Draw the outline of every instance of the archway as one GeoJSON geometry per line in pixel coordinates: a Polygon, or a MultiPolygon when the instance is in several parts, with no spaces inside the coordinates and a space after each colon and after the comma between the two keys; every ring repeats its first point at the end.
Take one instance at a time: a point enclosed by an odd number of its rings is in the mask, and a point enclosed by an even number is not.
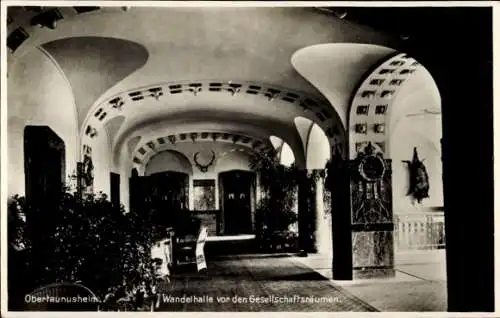
{"type": "MultiPolygon", "coordinates": [[[[349,158],[360,170],[351,178],[352,224],[361,228],[353,233],[353,261],[354,275],[376,275],[382,265],[391,270],[385,270],[385,275],[393,276],[397,250],[410,247],[420,249],[436,248],[444,242],[432,241],[441,234],[432,233],[440,226],[444,224],[444,215],[438,216],[435,212],[442,213],[442,203],[423,212],[421,201],[427,199],[429,184],[429,170],[420,176],[417,182],[416,169],[424,170],[426,164],[432,164],[432,180],[441,180],[440,163],[440,149],[432,145],[437,144],[441,138],[440,115],[440,99],[436,85],[429,73],[416,61],[405,54],[395,54],[375,68],[360,85],[352,101],[349,123],[349,158]],[[371,263],[366,261],[361,255],[375,253],[375,249],[383,250],[384,258],[371,263]],[[425,164],[418,158],[417,150],[432,158],[425,164]],[[415,191],[415,182],[427,192],[421,195],[415,191]],[[366,206],[372,205],[379,201],[379,208],[366,210],[366,206]],[[371,224],[375,231],[367,228],[365,224],[371,224]],[[400,189],[408,189],[403,195],[400,189]],[[431,149],[428,143],[426,139],[431,141],[431,149]],[[425,136],[423,144],[421,135],[425,136]]],[[[433,188],[442,188],[442,181],[433,183],[433,188]]]]}
{"type": "Polygon", "coordinates": [[[303,143],[306,161],[306,166],[310,187],[308,195],[309,207],[313,224],[309,224],[310,231],[313,232],[312,238],[313,250],[323,255],[328,256],[332,256],[332,248],[330,194],[324,183],[325,170],[327,163],[330,159],[330,144],[328,138],[323,130],[319,125],[307,118],[301,117],[295,118],[295,125],[303,143]]]}
{"type": "Polygon", "coordinates": [[[18,60],[16,64],[10,66],[10,75],[7,79],[8,89],[8,116],[7,120],[8,126],[8,163],[9,167],[8,182],[8,195],[25,195],[25,179],[18,177],[26,172],[23,163],[19,158],[23,158],[25,151],[23,137],[25,126],[47,126],[66,144],[63,182],[70,181],[69,175],[76,175],[76,164],[79,160],[80,144],[78,137],[78,126],[76,118],[76,111],[73,91],[66,77],[55,60],[42,48],[32,50],[18,60]]]}
{"type": "Polygon", "coordinates": [[[333,213],[335,217],[333,233],[335,242],[334,247],[334,276],[340,279],[350,279],[351,277],[394,276],[394,251],[393,182],[391,170],[391,138],[398,122],[415,112],[428,113],[440,108],[439,94],[431,76],[417,61],[406,55],[387,48],[369,45],[349,44],[321,44],[301,49],[292,57],[292,62],[299,72],[322,92],[339,114],[346,128],[349,144],[346,158],[349,163],[336,156],[343,153],[341,148],[336,151],[337,145],[331,143],[332,165],[328,172],[332,185],[336,190],[333,200],[337,200],[333,213]],[[349,94],[341,94],[341,88],[332,86],[329,75],[348,65],[353,65],[350,76],[358,78],[357,84],[345,89],[349,94]],[[340,51],[350,58],[346,61],[335,59],[340,51]],[[350,202],[338,203],[348,196],[350,202]],[[377,201],[376,207],[368,209],[377,201]],[[426,111],[430,101],[431,109],[426,111]],[[348,232],[344,228],[352,228],[348,232]],[[339,250],[336,246],[343,246],[339,250]]]}
{"type": "Polygon", "coordinates": [[[140,213],[144,213],[146,218],[151,218],[153,224],[157,223],[162,226],[174,226],[181,215],[185,214],[189,207],[189,175],[183,172],[171,171],[162,171],[143,176],[131,178],[131,210],[140,213]]]}

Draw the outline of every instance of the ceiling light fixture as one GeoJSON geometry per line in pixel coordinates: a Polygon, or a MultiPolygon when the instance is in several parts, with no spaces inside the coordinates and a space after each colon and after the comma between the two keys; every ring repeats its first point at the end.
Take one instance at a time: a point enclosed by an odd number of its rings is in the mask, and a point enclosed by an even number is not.
{"type": "Polygon", "coordinates": [[[109,102],[114,109],[122,110],[121,109],[124,104],[123,100],[119,97],[113,99],[109,102]]]}
{"type": "Polygon", "coordinates": [[[233,97],[235,94],[240,92],[240,88],[236,88],[230,87],[232,88],[228,88],[228,90],[231,94],[233,97]]]}
{"type": "Polygon", "coordinates": [[[268,97],[269,101],[273,101],[279,94],[280,93],[272,93],[268,95],[268,97]]]}
{"type": "Polygon", "coordinates": [[[202,91],[202,88],[200,87],[191,87],[189,90],[195,95],[193,96],[197,96],[198,93],[202,91]]]}
{"type": "Polygon", "coordinates": [[[191,132],[190,137],[193,142],[194,144],[198,136],[198,133],[192,133],[191,132]]]}

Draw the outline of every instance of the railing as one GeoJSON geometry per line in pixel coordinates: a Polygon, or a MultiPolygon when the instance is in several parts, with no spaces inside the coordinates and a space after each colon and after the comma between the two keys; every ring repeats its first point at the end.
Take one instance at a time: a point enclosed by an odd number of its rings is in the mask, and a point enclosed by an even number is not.
{"type": "Polygon", "coordinates": [[[415,250],[422,250],[445,249],[445,233],[444,212],[414,212],[412,213],[395,213],[394,218],[395,232],[394,230],[395,240],[395,247],[396,251],[415,250]]]}

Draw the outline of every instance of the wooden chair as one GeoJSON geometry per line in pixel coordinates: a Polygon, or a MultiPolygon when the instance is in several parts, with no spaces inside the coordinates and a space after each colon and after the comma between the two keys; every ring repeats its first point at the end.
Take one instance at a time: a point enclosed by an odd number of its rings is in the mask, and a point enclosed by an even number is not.
{"type": "Polygon", "coordinates": [[[198,271],[206,269],[206,265],[204,251],[204,246],[208,233],[207,227],[201,226],[197,236],[191,235],[187,235],[182,237],[178,237],[176,241],[174,249],[175,261],[175,265],[179,266],[191,264],[196,264],[198,271]]]}

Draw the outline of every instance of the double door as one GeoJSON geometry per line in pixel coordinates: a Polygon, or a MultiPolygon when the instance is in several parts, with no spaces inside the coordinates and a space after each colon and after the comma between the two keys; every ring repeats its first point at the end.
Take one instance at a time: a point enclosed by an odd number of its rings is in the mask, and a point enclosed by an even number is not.
{"type": "Polygon", "coordinates": [[[223,204],[222,204],[224,219],[224,230],[225,234],[248,234],[252,233],[251,202],[252,187],[254,180],[254,175],[252,172],[242,171],[229,171],[220,174],[220,183],[222,190],[222,194],[223,204]]]}

